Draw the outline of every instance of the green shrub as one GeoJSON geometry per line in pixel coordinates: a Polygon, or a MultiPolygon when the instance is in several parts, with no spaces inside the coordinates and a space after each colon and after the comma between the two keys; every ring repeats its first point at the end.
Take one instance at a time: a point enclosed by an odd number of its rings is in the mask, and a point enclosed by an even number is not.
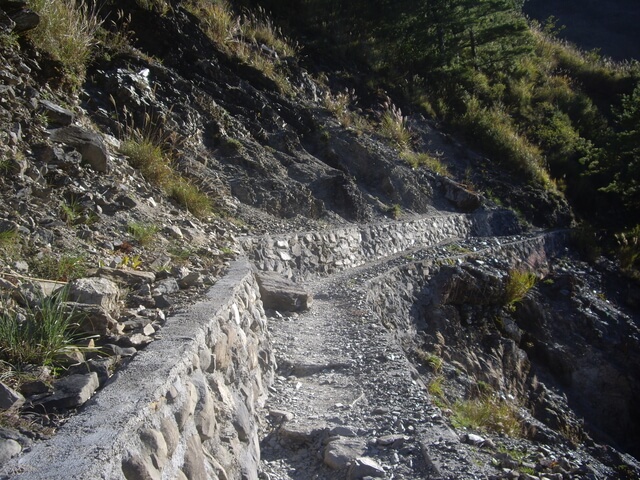
{"type": "Polygon", "coordinates": [[[618,243],[617,256],[623,269],[630,269],[640,267],[640,225],[636,225],[634,228],[626,232],[616,234],[615,237],[618,243]]]}
{"type": "Polygon", "coordinates": [[[0,252],[8,259],[14,259],[20,250],[20,237],[17,229],[10,229],[6,230],[0,231],[0,252]]]}
{"type": "Polygon", "coordinates": [[[437,174],[444,176],[451,176],[447,168],[440,159],[425,152],[421,153],[417,153],[411,150],[407,150],[402,153],[402,157],[412,168],[416,168],[423,166],[437,174]]]}
{"type": "Polygon", "coordinates": [[[31,273],[43,279],[58,281],[67,281],[84,276],[87,270],[87,263],[83,254],[80,253],[76,254],[68,253],[56,258],[53,254],[31,257],[28,261],[31,273]]]}
{"type": "Polygon", "coordinates": [[[29,0],[29,6],[40,15],[40,24],[29,35],[36,47],[48,53],[53,59],[58,61],[62,64],[67,82],[74,88],[78,88],[84,80],[87,66],[91,57],[92,49],[96,41],[96,35],[101,23],[95,10],[89,8],[86,3],[78,0],[29,0]]]}
{"type": "Polygon", "coordinates": [[[76,348],[75,343],[76,338],[75,331],[78,325],[76,316],[65,305],[68,293],[66,289],[62,289],[48,297],[41,296],[39,307],[27,309],[27,315],[24,321],[14,312],[6,310],[0,315],[0,358],[10,364],[18,368],[28,364],[51,366],[55,366],[57,357],[76,348]]]}
{"type": "Polygon", "coordinates": [[[146,180],[158,186],[163,187],[167,185],[172,177],[173,171],[166,156],[165,155],[160,144],[152,137],[139,130],[131,131],[120,146],[120,152],[127,156],[131,165],[135,168],[139,169],[146,180]]]}
{"type": "Polygon", "coordinates": [[[401,109],[392,103],[391,99],[388,97],[382,106],[383,110],[381,116],[379,133],[396,144],[396,146],[402,150],[409,148],[411,143],[411,134],[407,124],[407,118],[402,113],[401,109]]]}

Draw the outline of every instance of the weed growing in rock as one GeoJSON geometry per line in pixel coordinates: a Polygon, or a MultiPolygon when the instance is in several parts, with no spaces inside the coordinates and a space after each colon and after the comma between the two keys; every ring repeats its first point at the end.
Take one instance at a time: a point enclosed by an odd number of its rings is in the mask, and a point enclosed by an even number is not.
{"type": "Polygon", "coordinates": [[[73,88],[78,88],[84,80],[87,65],[90,59],[93,46],[96,42],[96,33],[101,23],[96,10],[90,8],[83,1],[73,0],[29,0],[29,6],[40,15],[40,25],[28,34],[36,46],[36,47],[46,52],[55,60],[62,64],[66,79],[73,88]]]}
{"type": "Polygon", "coordinates": [[[146,10],[159,12],[158,13],[163,16],[165,15],[171,10],[171,6],[169,2],[165,0],[135,0],[138,6],[146,10]]]}
{"type": "Polygon", "coordinates": [[[505,288],[505,304],[512,306],[516,303],[522,300],[529,290],[535,286],[537,279],[536,275],[532,272],[516,269],[509,271],[505,288]]]}
{"type": "Polygon", "coordinates": [[[0,358],[18,369],[25,365],[30,364],[49,366],[55,366],[56,360],[59,356],[76,348],[75,343],[76,337],[74,332],[77,327],[76,316],[73,311],[69,312],[65,305],[68,293],[66,288],[48,297],[40,296],[38,307],[27,307],[25,318],[6,307],[0,316],[0,358]]]}
{"type": "Polygon", "coordinates": [[[177,178],[170,186],[168,190],[169,196],[195,216],[199,218],[203,218],[212,213],[212,206],[211,201],[206,194],[202,192],[194,185],[182,178],[177,178]]]}
{"type": "Polygon", "coordinates": [[[81,216],[83,212],[82,206],[80,204],[75,198],[73,198],[67,202],[61,203],[60,208],[60,213],[62,218],[66,223],[69,226],[75,225],[81,216]]]}
{"type": "Polygon", "coordinates": [[[399,204],[395,204],[388,208],[388,213],[392,218],[396,220],[399,219],[402,213],[402,209],[400,205],[399,204]]]}
{"type": "Polygon", "coordinates": [[[129,158],[131,165],[135,168],[139,169],[143,176],[150,182],[157,185],[162,186],[170,182],[173,171],[159,143],[151,135],[140,130],[132,130],[121,144],[120,151],[129,158]]]}
{"type": "Polygon", "coordinates": [[[124,139],[121,144],[120,152],[127,156],[132,166],[139,169],[146,180],[160,187],[180,205],[197,217],[202,218],[211,213],[212,207],[210,199],[196,186],[191,183],[174,170],[168,156],[163,149],[163,144],[167,143],[170,139],[165,136],[160,128],[156,126],[147,113],[142,128],[138,128],[129,123],[124,132],[124,139]]]}
{"type": "Polygon", "coordinates": [[[444,391],[444,377],[441,375],[436,375],[431,381],[428,386],[428,390],[429,394],[433,397],[434,403],[441,408],[446,407],[447,402],[446,397],[444,391]]]}
{"type": "Polygon", "coordinates": [[[427,366],[436,374],[440,372],[444,363],[443,359],[437,355],[426,352],[422,350],[418,350],[416,353],[419,359],[423,364],[427,366]]]}
{"type": "Polygon", "coordinates": [[[128,232],[141,246],[146,246],[152,243],[158,230],[158,226],[151,224],[147,224],[136,222],[130,222],[127,227],[128,232]]]}
{"type": "Polygon", "coordinates": [[[20,250],[20,237],[18,233],[17,229],[9,229],[7,230],[0,231],[0,250],[7,259],[14,259],[20,250]]]}

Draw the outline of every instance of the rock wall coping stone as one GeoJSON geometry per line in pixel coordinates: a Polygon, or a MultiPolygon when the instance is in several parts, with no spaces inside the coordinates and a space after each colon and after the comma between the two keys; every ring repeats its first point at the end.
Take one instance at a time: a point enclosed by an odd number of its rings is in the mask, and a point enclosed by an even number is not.
{"type": "Polygon", "coordinates": [[[274,365],[266,327],[266,321],[255,278],[246,260],[233,263],[228,273],[207,293],[207,298],[186,311],[171,318],[160,332],[161,338],[142,351],[48,441],[37,443],[32,450],[4,469],[14,479],[45,480],[66,479],[150,479],[173,478],[205,479],[212,478],[256,478],[259,453],[256,409],[266,400],[266,389],[272,378],[274,365]]]}

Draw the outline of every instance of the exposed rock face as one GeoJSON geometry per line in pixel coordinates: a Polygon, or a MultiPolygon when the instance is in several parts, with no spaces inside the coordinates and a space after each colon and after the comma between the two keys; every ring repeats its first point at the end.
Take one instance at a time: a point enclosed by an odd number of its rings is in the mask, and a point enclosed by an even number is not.
{"type": "MultiPolygon", "coordinates": [[[[539,379],[560,390],[565,394],[572,409],[585,420],[585,426],[597,439],[614,444],[636,455],[640,454],[640,420],[633,401],[640,395],[640,328],[633,318],[606,299],[607,293],[616,294],[606,289],[612,273],[596,271],[584,265],[585,269],[582,274],[571,273],[563,266],[547,278],[531,296],[527,296],[514,312],[518,327],[524,331],[523,342],[539,379]],[[594,285],[604,289],[597,294],[592,291],[594,285]]],[[[534,398],[543,419],[550,408],[545,404],[544,396],[534,398]]]]}

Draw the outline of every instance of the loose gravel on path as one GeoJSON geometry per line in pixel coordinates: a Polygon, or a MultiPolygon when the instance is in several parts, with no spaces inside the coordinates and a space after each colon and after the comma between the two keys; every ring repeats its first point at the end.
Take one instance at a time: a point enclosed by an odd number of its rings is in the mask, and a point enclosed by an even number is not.
{"type": "Polygon", "coordinates": [[[466,478],[484,477],[481,468],[470,462],[465,464],[460,450],[467,448],[447,425],[439,410],[431,404],[427,390],[391,332],[375,321],[364,301],[368,280],[402,259],[398,256],[385,262],[310,281],[306,286],[314,295],[314,303],[308,312],[284,316],[275,311],[270,320],[270,329],[278,363],[278,370],[267,407],[268,425],[263,433],[261,478],[276,480],[359,478],[361,473],[395,479],[449,478],[453,472],[466,478]],[[369,458],[355,463],[359,470],[348,474],[346,462],[356,457],[369,458]]]}

